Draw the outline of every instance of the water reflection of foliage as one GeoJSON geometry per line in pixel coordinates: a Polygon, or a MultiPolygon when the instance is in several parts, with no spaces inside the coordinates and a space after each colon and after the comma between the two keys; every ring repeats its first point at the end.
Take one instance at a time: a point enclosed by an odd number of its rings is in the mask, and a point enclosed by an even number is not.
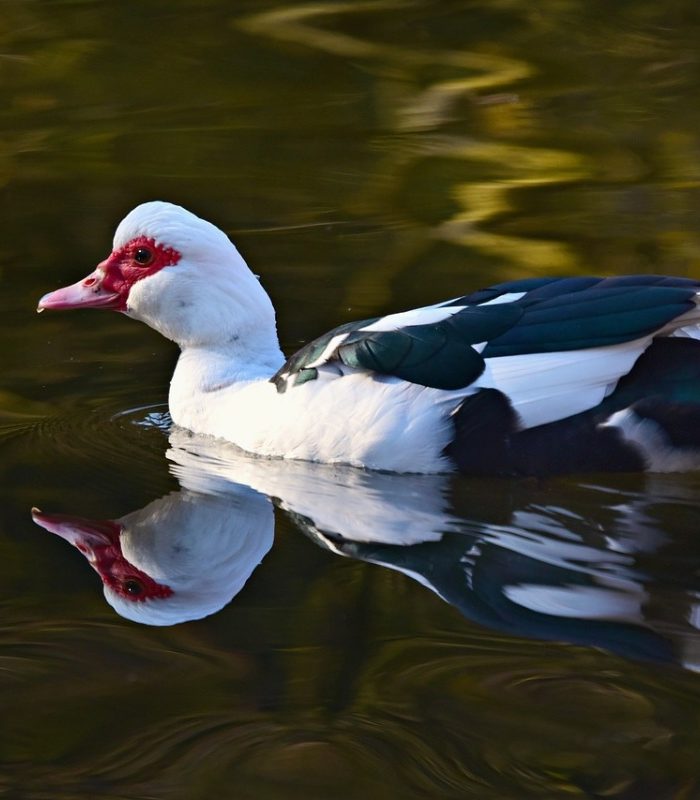
{"type": "MultiPolygon", "coordinates": [[[[209,2],[204,10],[182,0],[163,8],[140,6],[128,20],[116,9],[86,3],[72,9],[11,3],[0,38],[4,76],[4,142],[0,179],[9,182],[80,180],[88,209],[77,209],[77,219],[96,214],[104,230],[110,217],[104,205],[123,211],[138,196],[166,195],[189,203],[235,229],[331,224],[352,219],[384,228],[382,236],[339,228],[332,241],[310,236],[297,244],[304,252],[303,277],[316,282],[331,274],[340,285],[332,319],[352,305],[354,314],[385,308],[399,283],[410,286],[433,264],[440,264],[440,286],[471,284],[538,272],[690,271],[700,256],[700,238],[694,233],[700,166],[696,144],[697,111],[685,98],[696,94],[696,51],[692,38],[695,10],[688,1],[666,9],[647,1],[614,8],[579,1],[550,4],[545,15],[524,2],[492,3],[385,0],[355,3],[269,4],[261,10],[209,2]]],[[[275,248],[262,242],[259,252],[270,251],[274,271],[275,248]]]]}
{"type": "Polygon", "coordinates": [[[389,298],[391,282],[416,260],[427,261],[436,241],[473,249],[492,262],[500,261],[499,278],[538,273],[638,270],[665,253],[683,273],[700,257],[700,240],[692,231],[690,213],[696,202],[700,164],[690,128],[675,114],[670,131],[667,118],[654,113],[650,104],[672,104],[689,81],[687,66],[697,61],[687,41],[679,53],[677,40],[683,34],[652,13],[650,4],[625,5],[624,22],[609,18],[591,36],[587,10],[581,3],[565,3],[550,7],[547,14],[533,13],[525,4],[511,3],[506,7],[454,4],[438,12],[434,4],[387,1],[352,4],[313,4],[267,11],[243,21],[245,29],[347,58],[369,62],[377,78],[382,134],[378,147],[387,154],[374,187],[387,187],[380,197],[365,195],[358,208],[387,207],[387,193],[402,217],[426,226],[416,254],[416,236],[378,271],[375,263],[354,275],[348,295],[389,298]],[[577,200],[591,184],[600,186],[585,214],[560,212],[564,224],[538,232],[510,220],[544,188],[544,196],[577,200]],[[558,51],[557,71],[583,73],[588,65],[598,71],[600,57],[607,58],[613,71],[627,58],[629,66],[620,85],[591,87],[589,75],[574,87],[541,87],[537,73],[551,67],[550,47],[560,47],[564,35],[568,52],[558,51]],[[619,250],[639,245],[627,241],[613,248],[600,221],[636,213],[635,237],[654,240],[655,253],[641,252],[637,258],[599,252],[592,266],[589,246],[619,250]],[[510,36],[511,50],[507,57],[495,39],[484,40],[483,33],[498,17],[523,26],[524,36],[510,36]],[[670,229],[647,201],[661,193],[688,230],[670,229]],[[569,150],[543,146],[543,131],[554,125],[569,150]],[[625,127],[619,132],[592,118],[592,108],[616,121],[626,115],[625,127]],[[572,103],[559,122],[551,113],[561,102],[572,103]],[[408,41],[400,45],[387,36],[399,27],[408,41]],[[456,37],[449,26],[460,32],[459,47],[444,46],[456,37]],[[566,116],[583,127],[565,129],[566,116]],[[527,40],[545,45],[523,48],[527,40]],[[638,122],[632,137],[629,119],[638,122]],[[608,35],[615,29],[615,48],[608,35]]]}

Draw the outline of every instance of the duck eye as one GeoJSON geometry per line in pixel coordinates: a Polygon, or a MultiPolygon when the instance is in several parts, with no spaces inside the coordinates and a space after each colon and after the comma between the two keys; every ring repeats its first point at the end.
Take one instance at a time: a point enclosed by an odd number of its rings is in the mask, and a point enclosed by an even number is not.
{"type": "Polygon", "coordinates": [[[144,266],[150,264],[154,257],[152,250],[146,247],[139,247],[135,250],[133,258],[139,265],[144,266]]]}
{"type": "Polygon", "coordinates": [[[133,579],[128,579],[123,582],[123,588],[126,593],[133,596],[137,596],[143,593],[144,588],[140,581],[133,579]]]}

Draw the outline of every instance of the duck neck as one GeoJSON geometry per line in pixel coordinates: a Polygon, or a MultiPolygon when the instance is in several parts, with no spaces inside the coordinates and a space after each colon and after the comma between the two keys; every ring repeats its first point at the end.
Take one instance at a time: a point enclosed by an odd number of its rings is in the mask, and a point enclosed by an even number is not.
{"type": "Polygon", "coordinates": [[[249,342],[242,346],[240,340],[235,336],[225,343],[182,347],[179,359],[171,381],[169,397],[170,412],[174,422],[184,427],[197,427],[192,424],[192,415],[200,413],[211,399],[221,391],[241,389],[254,383],[267,381],[285,361],[274,332],[267,340],[257,335],[254,345],[249,342]]]}

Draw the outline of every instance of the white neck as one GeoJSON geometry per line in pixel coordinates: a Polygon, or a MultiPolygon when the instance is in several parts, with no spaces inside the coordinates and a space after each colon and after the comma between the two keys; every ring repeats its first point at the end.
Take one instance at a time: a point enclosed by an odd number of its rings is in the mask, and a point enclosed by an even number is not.
{"type": "MultiPolygon", "coordinates": [[[[213,396],[225,389],[229,395],[254,383],[267,382],[285,361],[279,346],[275,331],[271,330],[266,337],[259,332],[254,342],[244,342],[236,337],[216,346],[192,346],[183,348],[171,381],[169,399],[170,412],[174,422],[179,425],[202,431],[203,427],[198,422],[202,414],[206,414],[213,396]]],[[[235,407],[230,412],[235,415],[235,407]]]]}

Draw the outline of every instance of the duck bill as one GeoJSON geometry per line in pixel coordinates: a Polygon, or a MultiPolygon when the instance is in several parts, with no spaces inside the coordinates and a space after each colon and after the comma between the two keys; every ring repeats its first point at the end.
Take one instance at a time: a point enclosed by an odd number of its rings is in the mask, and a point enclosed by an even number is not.
{"type": "Polygon", "coordinates": [[[121,308],[121,298],[118,293],[108,291],[102,286],[103,274],[97,270],[80,281],[69,286],[58,289],[43,296],[38,303],[37,311],[41,312],[45,310],[69,310],[81,308],[96,308],[117,309],[121,308]]]}
{"type": "Polygon", "coordinates": [[[32,518],[35,523],[51,533],[57,535],[77,548],[87,555],[96,549],[114,544],[119,538],[121,527],[118,523],[111,520],[94,520],[66,514],[46,514],[33,507],[32,512],[32,518]]]}

